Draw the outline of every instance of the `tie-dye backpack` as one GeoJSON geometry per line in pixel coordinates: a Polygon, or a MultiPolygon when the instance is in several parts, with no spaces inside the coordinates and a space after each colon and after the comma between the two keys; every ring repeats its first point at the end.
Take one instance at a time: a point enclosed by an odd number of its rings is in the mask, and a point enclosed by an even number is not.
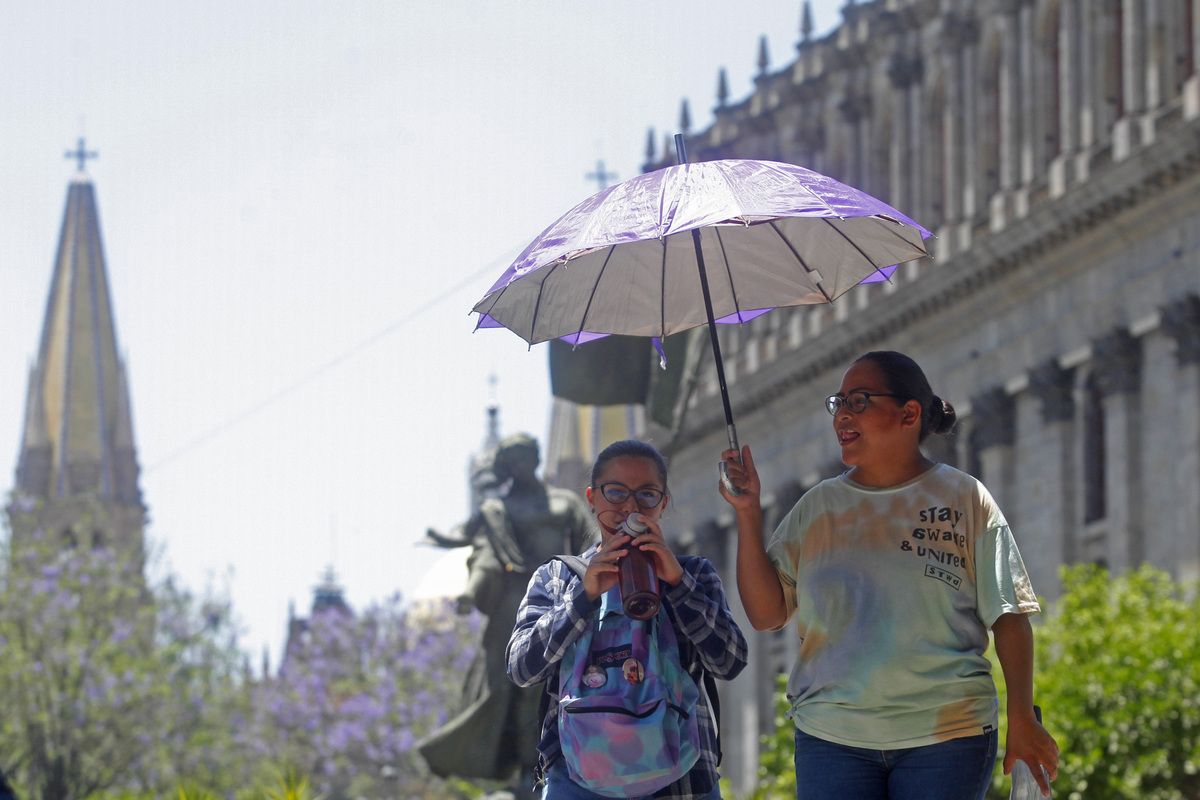
{"type": "Polygon", "coordinates": [[[564,761],[572,781],[597,794],[614,798],[644,797],[680,779],[699,760],[698,685],[680,664],[678,641],[664,606],[654,618],[642,622],[625,616],[619,605],[609,606],[610,592],[602,601],[599,619],[565,653],[560,667],[558,730],[564,761]]]}

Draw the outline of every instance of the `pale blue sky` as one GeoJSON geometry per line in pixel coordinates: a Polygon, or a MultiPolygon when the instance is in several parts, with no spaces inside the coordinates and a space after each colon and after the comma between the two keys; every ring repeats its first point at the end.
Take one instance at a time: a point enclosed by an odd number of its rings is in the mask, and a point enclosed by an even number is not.
{"type": "MultiPolygon", "coordinates": [[[[121,348],[127,357],[150,538],[161,547],[164,564],[193,588],[228,585],[249,653],[280,652],[290,602],[306,614],[321,570],[332,563],[357,608],[397,590],[410,594],[441,552],[414,546],[427,526],[447,529],[467,514],[466,463],[483,439],[489,373],[497,374],[502,433],[525,430],[546,441],[549,399],[545,344],[530,349],[509,331],[473,331],[469,309],[523,246],[554,219],[599,188],[586,177],[600,159],[622,180],[639,173],[650,126],[659,144],[676,130],[681,100],[688,98],[695,129],[710,123],[719,68],[726,67],[732,102],[750,94],[760,36],[767,35],[774,70],[792,61],[798,36],[801,0],[650,2],[643,0],[494,2],[379,0],[170,3],[130,0],[101,3],[0,0],[0,412],[0,489],[11,489],[23,416],[28,365],[34,359],[68,183],[76,167],[62,156],[82,133],[101,157],[88,165],[97,195],[121,348]]],[[[840,20],[841,0],[814,1],[816,29],[825,32],[840,20]]]]}

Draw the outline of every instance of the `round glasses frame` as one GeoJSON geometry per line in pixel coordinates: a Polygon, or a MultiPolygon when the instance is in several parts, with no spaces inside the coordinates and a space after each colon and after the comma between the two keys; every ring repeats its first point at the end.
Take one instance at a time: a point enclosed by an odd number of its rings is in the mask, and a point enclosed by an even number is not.
{"type": "Polygon", "coordinates": [[[886,393],[870,393],[863,391],[854,391],[843,397],[839,394],[830,395],[825,400],[825,406],[830,415],[836,416],[839,410],[843,405],[851,412],[857,414],[863,412],[869,404],[871,397],[887,397],[899,399],[910,399],[902,395],[886,393]]]}
{"type": "Polygon", "coordinates": [[[657,507],[665,497],[665,492],[654,488],[643,488],[636,490],[632,490],[622,484],[615,482],[608,482],[592,487],[599,490],[606,501],[615,505],[623,504],[632,495],[640,509],[651,509],[657,507]]]}

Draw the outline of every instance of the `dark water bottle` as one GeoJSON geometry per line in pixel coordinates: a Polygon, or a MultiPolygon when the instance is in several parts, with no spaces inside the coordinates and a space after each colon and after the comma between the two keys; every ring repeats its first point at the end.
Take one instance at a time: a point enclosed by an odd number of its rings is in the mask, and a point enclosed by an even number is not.
{"type": "MultiPolygon", "coordinates": [[[[656,615],[661,603],[658,581],[654,568],[653,559],[634,546],[631,541],[628,552],[619,562],[619,583],[623,609],[628,617],[639,620],[650,619],[656,615]]],[[[626,533],[635,538],[648,529],[640,515],[631,515],[618,527],[618,532],[626,533]]]]}

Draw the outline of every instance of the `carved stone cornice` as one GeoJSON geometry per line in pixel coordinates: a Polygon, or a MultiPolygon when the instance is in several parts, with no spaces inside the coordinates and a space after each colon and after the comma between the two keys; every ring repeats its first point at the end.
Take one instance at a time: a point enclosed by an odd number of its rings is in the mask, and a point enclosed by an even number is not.
{"type": "Polygon", "coordinates": [[[1016,424],[1015,401],[1002,387],[994,387],[972,397],[971,402],[971,415],[972,425],[970,437],[971,443],[976,452],[981,452],[993,446],[1010,446],[1015,443],[1016,433],[1016,424]]]}
{"type": "Polygon", "coordinates": [[[1044,423],[1051,423],[1071,420],[1074,416],[1073,371],[1064,369],[1058,363],[1056,359],[1051,359],[1029,370],[1029,390],[1041,401],[1041,413],[1044,423]]]}
{"type": "Polygon", "coordinates": [[[1200,296],[1189,294],[1161,308],[1161,324],[1163,331],[1175,341],[1175,356],[1180,366],[1200,363],[1200,296]]]}
{"type": "Polygon", "coordinates": [[[1094,371],[1097,387],[1103,397],[1136,392],[1140,386],[1142,360],[1141,343],[1125,328],[1119,328],[1094,341],[1092,347],[1094,371]]]}

